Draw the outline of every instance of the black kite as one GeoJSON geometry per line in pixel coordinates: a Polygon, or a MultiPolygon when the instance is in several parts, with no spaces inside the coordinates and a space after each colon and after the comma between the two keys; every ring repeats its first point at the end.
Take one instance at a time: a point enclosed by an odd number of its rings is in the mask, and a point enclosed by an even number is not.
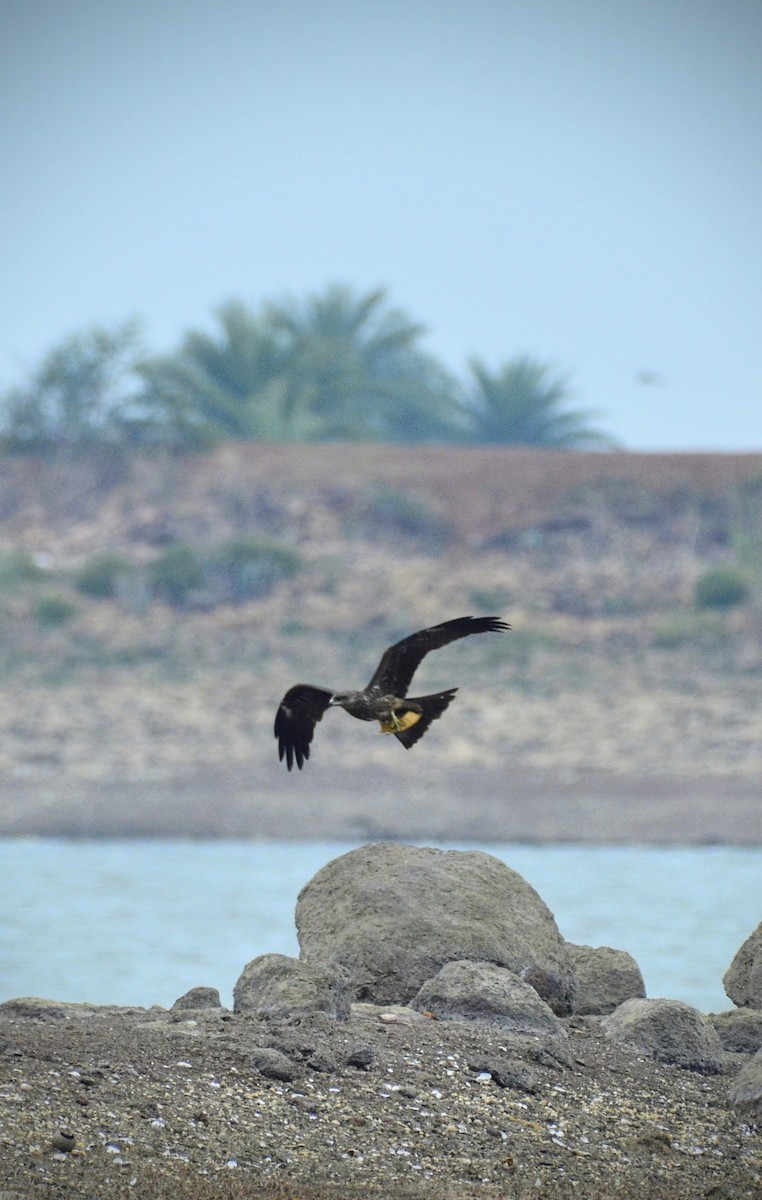
{"type": "Polygon", "coordinates": [[[360,691],[335,692],[308,684],[297,684],[287,691],[276,713],[274,732],[279,744],[279,759],[285,759],[289,772],[295,763],[300,770],[308,758],[315,727],[329,707],[339,706],[361,721],[379,721],[383,732],[392,734],[407,748],[412,747],[424,734],[433,720],[439,718],[449,705],[458,689],[454,688],[432,695],[405,699],[414,674],[426,654],[459,639],[478,633],[504,631],[511,627],[498,618],[466,616],[448,621],[410,635],[387,649],[366,688],[360,691]]]}

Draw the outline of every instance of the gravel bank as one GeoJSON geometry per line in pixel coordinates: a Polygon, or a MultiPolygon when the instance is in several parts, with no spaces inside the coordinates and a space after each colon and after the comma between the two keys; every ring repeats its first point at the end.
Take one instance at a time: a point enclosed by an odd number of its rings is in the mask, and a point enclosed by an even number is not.
{"type": "Polygon", "coordinates": [[[0,1178],[3,1200],[39,1197],[156,1197],[331,1196],[522,1197],[613,1196],[738,1200],[762,1195],[760,1140],[727,1106],[728,1084],[745,1056],[728,1054],[726,1074],[702,1075],[642,1058],[604,1039],[598,1018],[570,1018],[565,1039],[520,1036],[458,1022],[436,1021],[406,1010],[355,1005],[349,1022],[336,1022],[323,1015],[266,1020],[216,1009],[189,1011],[107,1009],[39,1001],[12,1001],[0,1007],[0,1178]]]}

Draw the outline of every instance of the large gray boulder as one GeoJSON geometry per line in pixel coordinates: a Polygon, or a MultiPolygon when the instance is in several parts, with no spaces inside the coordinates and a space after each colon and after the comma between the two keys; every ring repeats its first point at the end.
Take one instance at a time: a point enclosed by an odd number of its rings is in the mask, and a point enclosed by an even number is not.
{"type": "Polygon", "coordinates": [[[718,1073],[724,1068],[723,1049],[717,1033],[709,1019],[697,1009],[681,1001],[666,999],[630,999],[602,1020],[603,1031],[610,1039],[650,1057],[688,1069],[708,1073],[718,1073]]]}
{"type": "Polygon", "coordinates": [[[464,959],[491,963],[508,969],[532,986],[559,1016],[572,1012],[576,983],[567,950],[551,913],[534,889],[517,873],[492,856],[478,851],[448,851],[397,844],[377,844],[358,848],[328,863],[301,891],[296,908],[296,922],[303,961],[341,964],[347,971],[353,999],[381,1004],[408,1003],[423,985],[447,963],[464,959]]]}
{"type": "Polygon", "coordinates": [[[246,965],[234,988],[234,1012],[238,1014],[248,1013],[263,1016],[287,1016],[292,1014],[322,1012],[339,1020],[347,1020],[350,1012],[350,1000],[343,971],[319,963],[306,963],[291,957],[273,953],[260,956],[246,965]]]}
{"type": "Polygon", "coordinates": [[[446,963],[435,976],[424,983],[409,1005],[419,1012],[429,1012],[438,1019],[458,1020],[495,1027],[517,1033],[567,1037],[566,1031],[560,1021],[533,988],[507,969],[488,963],[463,960],[446,963]]]}
{"type": "Polygon", "coordinates": [[[633,998],[644,998],[646,994],[643,978],[637,963],[628,952],[607,947],[593,947],[573,944],[566,942],[577,981],[577,994],[575,1002],[575,1013],[582,1015],[599,1015],[608,1014],[627,1000],[633,998]]]}
{"type": "Polygon", "coordinates": [[[762,1122],[762,1050],[760,1050],[739,1073],[729,1090],[729,1097],[731,1104],[738,1114],[751,1123],[757,1123],[762,1122]]]}
{"type": "Polygon", "coordinates": [[[723,982],[726,994],[738,1006],[762,1010],[762,923],[760,923],[739,949],[723,978],[723,982]]]}

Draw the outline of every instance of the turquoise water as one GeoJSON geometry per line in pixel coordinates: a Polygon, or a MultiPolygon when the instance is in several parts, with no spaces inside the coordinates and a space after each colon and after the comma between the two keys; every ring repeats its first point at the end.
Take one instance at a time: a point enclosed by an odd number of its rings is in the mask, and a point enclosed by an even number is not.
{"type": "MultiPolygon", "coordinates": [[[[324,863],[352,848],[348,843],[223,841],[68,841],[49,839],[0,839],[0,1000],[22,995],[100,1003],[168,1006],[193,985],[217,986],[225,1003],[230,1005],[233,986],[245,963],[263,952],[298,953],[293,914],[298,891],[324,863]]],[[[625,949],[635,957],[644,975],[648,995],[682,999],[708,1012],[730,1008],[720,981],[737,949],[762,918],[762,849],[544,846],[461,844],[452,848],[488,850],[529,880],[553,911],[562,934],[570,941],[625,949]]]]}

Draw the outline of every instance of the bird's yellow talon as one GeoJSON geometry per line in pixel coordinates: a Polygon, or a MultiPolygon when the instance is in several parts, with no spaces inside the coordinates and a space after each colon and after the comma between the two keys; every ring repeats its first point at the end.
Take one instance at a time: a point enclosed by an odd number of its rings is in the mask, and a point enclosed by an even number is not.
{"type": "Polygon", "coordinates": [[[388,721],[380,721],[381,733],[392,734],[398,732],[403,731],[409,728],[420,720],[422,714],[414,711],[408,711],[399,716],[393,713],[388,721]]]}

